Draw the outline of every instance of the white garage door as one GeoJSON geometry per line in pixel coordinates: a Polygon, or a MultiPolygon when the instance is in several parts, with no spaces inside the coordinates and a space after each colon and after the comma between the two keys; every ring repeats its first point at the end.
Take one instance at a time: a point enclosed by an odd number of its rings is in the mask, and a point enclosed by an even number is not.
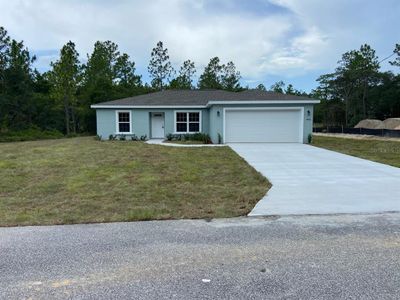
{"type": "Polygon", "coordinates": [[[292,142],[297,143],[302,142],[303,118],[300,109],[284,109],[244,110],[226,110],[225,115],[225,143],[234,142],[292,142]]]}

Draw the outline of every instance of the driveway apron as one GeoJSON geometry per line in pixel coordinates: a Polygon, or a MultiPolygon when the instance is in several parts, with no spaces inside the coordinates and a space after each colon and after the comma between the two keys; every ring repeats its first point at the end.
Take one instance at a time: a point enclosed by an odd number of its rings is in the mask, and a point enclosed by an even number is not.
{"type": "Polygon", "coordinates": [[[400,169],[398,168],[303,144],[259,143],[237,143],[228,145],[273,184],[272,188],[268,192],[256,205],[248,216],[305,214],[371,213],[400,211],[400,169]]]}

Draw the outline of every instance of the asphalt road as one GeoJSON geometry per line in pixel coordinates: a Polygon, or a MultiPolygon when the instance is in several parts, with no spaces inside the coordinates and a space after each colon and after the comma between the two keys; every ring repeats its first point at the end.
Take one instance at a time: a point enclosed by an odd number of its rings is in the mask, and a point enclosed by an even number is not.
{"type": "Polygon", "coordinates": [[[171,299],[241,299],[395,299],[400,297],[400,213],[374,215],[308,216],[273,218],[245,218],[213,220],[209,222],[202,220],[165,221],[38,227],[0,228],[0,299],[65,299],[69,298],[88,299],[171,299]]]}

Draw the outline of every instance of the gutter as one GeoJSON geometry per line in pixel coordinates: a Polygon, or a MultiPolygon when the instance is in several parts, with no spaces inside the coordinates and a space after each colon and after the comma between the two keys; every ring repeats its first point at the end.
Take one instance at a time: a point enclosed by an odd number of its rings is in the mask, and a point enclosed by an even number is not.
{"type": "Polygon", "coordinates": [[[106,108],[124,109],[131,108],[151,108],[155,109],[172,108],[206,108],[208,107],[204,105],[200,106],[191,105],[193,106],[187,105],[171,105],[167,106],[165,105],[161,106],[153,105],[92,105],[89,107],[97,109],[106,108]]]}
{"type": "Polygon", "coordinates": [[[148,108],[157,109],[172,108],[207,108],[213,105],[233,105],[237,104],[241,105],[246,104],[316,104],[320,103],[320,100],[266,100],[244,101],[220,101],[210,101],[205,105],[100,105],[95,104],[90,106],[91,108],[100,109],[105,108],[103,109],[112,108],[116,109],[139,108],[148,108]]]}
{"type": "Polygon", "coordinates": [[[214,105],[218,105],[229,104],[229,105],[236,104],[316,104],[320,103],[320,100],[262,100],[246,101],[242,101],[238,100],[240,101],[210,101],[207,103],[207,107],[214,105]]]}

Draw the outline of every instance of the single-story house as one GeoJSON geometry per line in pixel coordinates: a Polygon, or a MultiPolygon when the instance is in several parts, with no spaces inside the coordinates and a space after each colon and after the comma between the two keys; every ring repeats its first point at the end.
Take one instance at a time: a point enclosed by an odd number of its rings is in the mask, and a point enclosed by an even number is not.
{"type": "Polygon", "coordinates": [[[187,134],[199,132],[209,134],[213,143],[256,142],[276,142],[307,143],[309,135],[312,131],[313,119],[313,106],[320,101],[304,97],[257,90],[247,90],[239,92],[232,92],[220,90],[164,90],[157,92],[95,104],[90,107],[96,109],[97,123],[97,134],[104,139],[108,139],[110,135],[124,135],[128,137],[134,134],[138,137],[143,136],[156,139],[163,138],[170,134],[187,134]]]}

